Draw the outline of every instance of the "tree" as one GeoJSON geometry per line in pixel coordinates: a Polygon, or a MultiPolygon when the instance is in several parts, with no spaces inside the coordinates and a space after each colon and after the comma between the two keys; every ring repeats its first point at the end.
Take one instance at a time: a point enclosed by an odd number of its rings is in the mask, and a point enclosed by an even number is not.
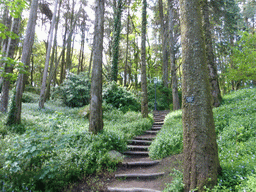
{"type": "Polygon", "coordinates": [[[91,87],[91,95],[90,110],[89,131],[93,133],[94,134],[96,134],[103,129],[103,122],[102,101],[102,58],[103,44],[104,22],[104,1],[106,0],[96,0],[95,13],[94,39],[94,43],[93,64],[92,72],[91,87]]]}
{"type": "MultiPolygon", "coordinates": [[[[23,45],[22,56],[21,61],[25,66],[29,66],[30,58],[32,52],[32,48],[34,41],[35,32],[35,28],[37,16],[38,0],[33,0],[31,4],[30,12],[26,32],[25,39],[23,45]]],[[[13,106],[10,111],[8,116],[7,123],[8,125],[15,124],[20,124],[21,120],[21,113],[22,101],[21,103],[24,86],[24,73],[20,73],[18,77],[18,79],[16,83],[16,89],[14,97],[12,101],[12,106],[13,106]]]]}
{"type": "MultiPolygon", "coordinates": [[[[13,70],[14,67],[12,62],[6,62],[5,64],[3,77],[3,81],[1,94],[0,103],[0,111],[5,113],[7,112],[9,97],[9,92],[13,70]]],[[[11,39],[9,36],[8,46],[7,44],[6,54],[5,56],[10,58],[13,59],[14,57],[14,55],[19,39],[17,36],[15,39],[11,39]]],[[[21,18],[19,17],[17,18],[13,18],[12,26],[11,28],[11,32],[12,32],[18,36],[20,30],[20,26],[21,18]]]]}
{"type": "Polygon", "coordinates": [[[117,81],[118,72],[118,68],[119,50],[119,44],[121,28],[121,17],[123,4],[123,0],[118,0],[118,4],[117,7],[114,7],[114,31],[113,38],[112,55],[112,65],[111,67],[112,69],[111,74],[112,72],[111,78],[113,81],[117,81]]]}
{"type": "Polygon", "coordinates": [[[221,103],[222,99],[221,94],[219,87],[219,85],[217,71],[216,65],[214,61],[214,57],[212,41],[211,30],[209,16],[209,8],[208,2],[207,0],[203,0],[202,10],[203,18],[203,25],[205,38],[206,52],[207,64],[209,71],[210,83],[211,87],[212,103],[214,107],[218,107],[221,103]]]}
{"type": "MultiPolygon", "coordinates": [[[[48,70],[50,58],[51,49],[52,45],[53,35],[54,30],[56,21],[56,16],[57,10],[58,0],[55,0],[54,13],[53,12],[52,22],[50,27],[48,43],[46,44],[48,44],[46,57],[45,66],[44,70],[42,83],[41,87],[39,103],[39,108],[44,108],[45,98],[46,83],[47,79],[48,70]]],[[[57,31],[56,32],[57,34],[57,31]]]]}
{"type": "Polygon", "coordinates": [[[168,87],[168,78],[169,74],[168,65],[168,55],[169,55],[167,43],[168,43],[167,38],[168,40],[167,30],[168,32],[168,22],[164,22],[163,5],[163,4],[162,0],[158,0],[159,6],[159,11],[160,19],[161,29],[162,46],[162,58],[163,66],[162,64],[163,76],[163,83],[165,87],[168,87]]]}
{"type": "Polygon", "coordinates": [[[183,179],[185,186],[185,191],[189,191],[198,188],[199,191],[203,191],[203,187],[206,186],[212,188],[217,182],[217,177],[220,166],[218,156],[218,149],[216,139],[215,127],[213,117],[211,102],[210,87],[205,54],[205,47],[202,28],[202,19],[200,9],[200,0],[180,0],[181,13],[182,51],[183,61],[182,65],[183,73],[182,79],[183,107],[183,134],[184,174],[183,179]]]}
{"type": "Polygon", "coordinates": [[[142,15],[142,30],[141,37],[142,35],[141,48],[141,80],[142,98],[141,107],[141,111],[143,118],[149,117],[148,116],[148,105],[147,88],[147,84],[146,65],[146,31],[147,21],[146,17],[147,13],[146,11],[147,7],[147,1],[145,0],[143,0],[142,15]]]}
{"type": "Polygon", "coordinates": [[[171,70],[172,88],[173,106],[173,110],[177,110],[180,109],[180,104],[178,92],[178,87],[177,76],[176,71],[177,71],[175,63],[176,59],[175,56],[175,52],[174,48],[175,44],[174,35],[174,25],[173,18],[174,20],[173,5],[173,0],[168,0],[168,4],[169,12],[168,17],[169,15],[169,38],[170,52],[171,70]]]}

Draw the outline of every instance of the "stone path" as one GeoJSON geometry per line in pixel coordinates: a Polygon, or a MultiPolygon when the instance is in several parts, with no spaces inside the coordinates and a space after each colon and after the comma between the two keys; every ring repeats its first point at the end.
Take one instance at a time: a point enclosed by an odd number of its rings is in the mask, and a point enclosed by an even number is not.
{"type": "Polygon", "coordinates": [[[146,131],[144,135],[138,136],[133,139],[129,141],[128,151],[124,152],[126,156],[122,165],[117,171],[115,175],[116,180],[108,185],[108,191],[111,192],[161,192],[163,186],[159,186],[159,183],[157,181],[159,177],[169,174],[162,170],[158,170],[157,165],[162,161],[154,161],[149,158],[149,153],[148,149],[151,143],[155,138],[157,133],[161,128],[164,123],[165,116],[170,112],[168,111],[155,111],[154,114],[154,123],[151,130],[146,131]]]}

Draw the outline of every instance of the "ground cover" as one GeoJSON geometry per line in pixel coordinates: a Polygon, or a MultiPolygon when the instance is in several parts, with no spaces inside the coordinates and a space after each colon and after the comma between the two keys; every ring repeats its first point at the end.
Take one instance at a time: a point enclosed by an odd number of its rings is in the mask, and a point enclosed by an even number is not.
{"type": "MultiPolygon", "coordinates": [[[[220,163],[222,168],[222,173],[218,179],[218,183],[212,191],[255,191],[256,187],[256,176],[255,172],[256,168],[256,141],[256,89],[243,89],[241,90],[232,92],[228,95],[224,96],[222,105],[220,107],[213,109],[216,129],[220,163]]],[[[158,159],[166,157],[170,155],[177,154],[182,152],[182,130],[181,111],[179,111],[168,114],[165,120],[165,123],[157,137],[150,147],[150,156],[155,159],[158,159]]],[[[169,185],[169,189],[174,187],[169,185]]]]}
{"type": "Polygon", "coordinates": [[[5,114],[0,116],[0,175],[0,191],[58,191],[80,180],[82,180],[90,174],[94,174],[97,172],[101,172],[106,169],[115,169],[116,165],[118,161],[111,158],[108,152],[112,150],[116,150],[121,152],[126,149],[126,141],[132,137],[139,134],[148,129],[152,126],[152,118],[143,119],[139,112],[130,112],[125,113],[111,107],[105,107],[104,116],[104,131],[96,136],[92,135],[88,132],[88,119],[82,117],[78,115],[81,108],[71,108],[60,106],[55,102],[47,102],[45,109],[39,110],[37,103],[23,103],[22,125],[12,127],[8,127],[4,125],[6,118],[5,114]]]}

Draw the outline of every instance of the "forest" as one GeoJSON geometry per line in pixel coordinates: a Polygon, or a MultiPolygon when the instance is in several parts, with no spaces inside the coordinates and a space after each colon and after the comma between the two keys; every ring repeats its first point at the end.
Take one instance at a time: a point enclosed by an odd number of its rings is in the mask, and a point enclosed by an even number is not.
{"type": "Polygon", "coordinates": [[[123,158],[112,158],[111,151],[123,153],[127,150],[131,139],[143,134],[154,126],[156,111],[171,111],[165,117],[163,125],[148,148],[148,157],[153,160],[160,160],[172,157],[182,157],[181,166],[174,167],[169,177],[171,182],[167,182],[161,191],[256,191],[255,157],[256,117],[256,36],[255,32],[256,0],[90,0],[0,0],[0,191],[83,191],[81,185],[85,187],[85,191],[107,191],[108,185],[123,158]]]}

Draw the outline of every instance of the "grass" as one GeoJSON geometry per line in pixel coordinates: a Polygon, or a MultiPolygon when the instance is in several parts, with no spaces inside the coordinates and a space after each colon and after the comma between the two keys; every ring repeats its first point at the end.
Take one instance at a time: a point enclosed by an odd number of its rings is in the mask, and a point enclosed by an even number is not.
{"type": "MultiPolygon", "coordinates": [[[[218,183],[215,188],[208,191],[255,191],[256,187],[256,129],[256,89],[243,89],[224,96],[222,105],[220,107],[213,109],[219,153],[219,158],[222,169],[222,175],[219,176],[218,183]]],[[[150,148],[150,156],[157,159],[182,152],[182,128],[181,111],[169,113],[165,120],[165,124],[150,148]]]]}
{"type": "Polygon", "coordinates": [[[92,173],[100,172],[107,169],[109,170],[114,169],[119,160],[111,158],[109,151],[114,150],[121,152],[126,149],[126,141],[133,136],[141,133],[152,126],[152,118],[145,119],[137,112],[130,112],[124,113],[116,109],[109,107],[104,112],[104,129],[99,135],[91,135],[88,131],[89,122],[87,118],[82,118],[79,114],[80,108],[70,108],[59,105],[57,103],[49,102],[45,104],[45,109],[39,110],[37,103],[23,103],[22,114],[22,125],[10,127],[4,125],[6,118],[5,114],[0,116],[0,123],[1,127],[0,134],[0,191],[59,191],[72,183],[76,182],[92,173]]]}

